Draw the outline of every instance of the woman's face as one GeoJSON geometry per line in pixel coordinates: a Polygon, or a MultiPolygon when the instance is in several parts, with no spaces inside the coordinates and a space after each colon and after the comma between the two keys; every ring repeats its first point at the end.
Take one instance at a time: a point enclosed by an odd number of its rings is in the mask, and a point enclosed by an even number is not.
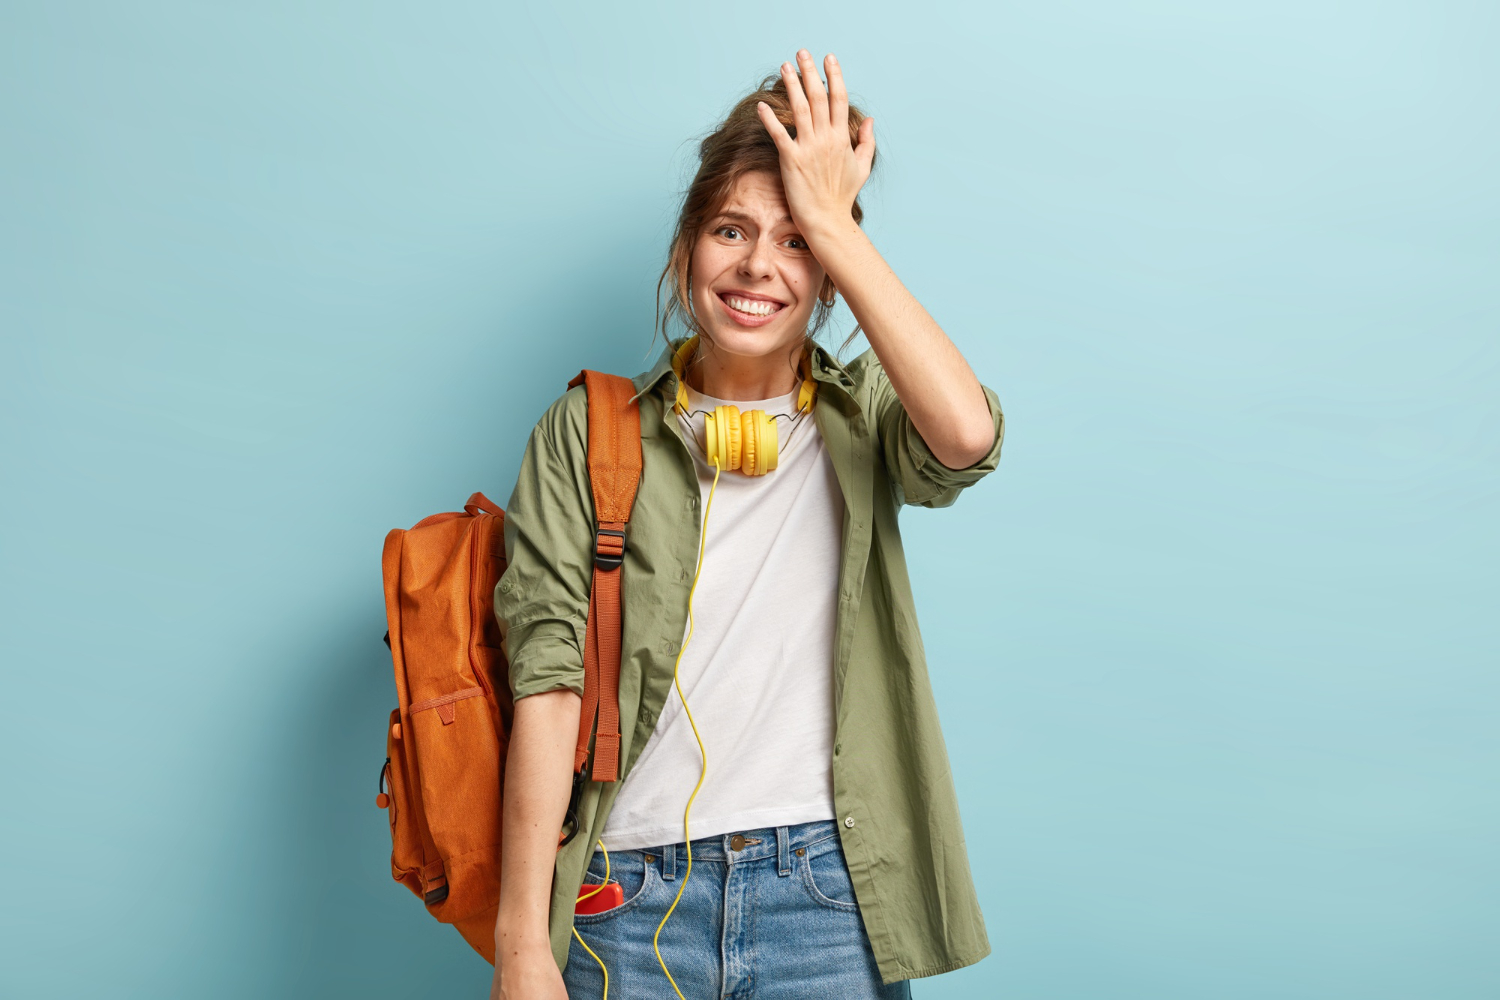
{"type": "Polygon", "coordinates": [[[763,170],[741,175],[721,209],[696,242],[691,262],[691,296],[696,315],[717,349],[737,357],[754,358],[781,355],[800,347],[824,277],[824,270],[811,253],[791,217],[779,177],[763,170]]]}

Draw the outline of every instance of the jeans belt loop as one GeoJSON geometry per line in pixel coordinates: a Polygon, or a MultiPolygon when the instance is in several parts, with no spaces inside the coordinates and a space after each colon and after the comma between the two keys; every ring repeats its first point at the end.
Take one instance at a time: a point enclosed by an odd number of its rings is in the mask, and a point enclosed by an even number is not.
{"type": "Polygon", "coordinates": [[[677,845],[673,844],[665,846],[661,849],[662,867],[662,876],[665,881],[674,881],[676,877],[676,865],[677,845]]]}
{"type": "Polygon", "coordinates": [[[783,878],[791,875],[791,860],[790,831],[788,827],[777,827],[776,833],[778,846],[778,875],[783,878]]]}

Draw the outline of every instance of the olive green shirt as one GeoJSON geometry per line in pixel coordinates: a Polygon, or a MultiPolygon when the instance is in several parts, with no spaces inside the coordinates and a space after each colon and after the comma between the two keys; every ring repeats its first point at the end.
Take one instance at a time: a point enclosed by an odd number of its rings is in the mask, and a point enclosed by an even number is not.
{"type": "MultiPolygon", "coordinates": [[[[1004,422],[995,393],[985,388],[995,431],[994,445],[981,461],[963,471],[945,468],[923,442],[872,350],[843,366],[819,346],[813,353],[812,373],[820,385],[814,414],[846,501],[833,661],[836,723],[832,771],[837,827],[867,934],[885,982],[935,975],[974,963],[990,950],[968,863],[955,792],[919,634],[897,518],[901,503],[943,507],[997,466],[1004,422]]],[[[582,693],[582,659],[593,565],[593,504],[587,469],[587,401],[581,386],[567,392],[545,412],[531,435],[507,511],[505,538],[508,567],[496,589],[495,610],[503,632],[515,698],[565,688],[582,693]]],[[[670,408],[677,389],[668,349],[650,372],[637,377],[644,469],[629,525],[622,581],[624,615],[620,688],[622,774],[627,779],[669,696],[675,656],[686,628],[689,591],[699,545],[700,490],[692,459],[670,408]]],[[[579,808],[580,834],[557,853],[549,936],[560,967],[567,961],[576,893],[620,785],[588,782],[579,808]]]]}

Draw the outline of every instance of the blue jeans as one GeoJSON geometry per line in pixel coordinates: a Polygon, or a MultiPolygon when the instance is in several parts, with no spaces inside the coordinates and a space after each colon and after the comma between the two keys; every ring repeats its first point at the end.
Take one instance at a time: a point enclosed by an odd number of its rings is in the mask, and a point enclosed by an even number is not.
{"type": "MultiPolygon", "coordinates": [[[[862,923],[834,824],[826,821],[693,841],[693,875],[660,938],[661,954],[683,994],[690,1000],[806,1000],[906,1000],[910,995],[907,982],[883,985],[862,923]]],[[[653,951],[653,935],[686,876],[686,844],[656,849],[622,851],[610,854],[610,878],[622,886],[624,904],[600,914],[575,916],[576,930],[608,967],[611,1000],[674,996],[653,951]]],[[[574,939],[563,977],[571,1000],[600,1000],[604,982],[598,965],[574,939]]],[[[596,851],[585,881],[598,885],[604,874],[604,856],[596,851]]]]}

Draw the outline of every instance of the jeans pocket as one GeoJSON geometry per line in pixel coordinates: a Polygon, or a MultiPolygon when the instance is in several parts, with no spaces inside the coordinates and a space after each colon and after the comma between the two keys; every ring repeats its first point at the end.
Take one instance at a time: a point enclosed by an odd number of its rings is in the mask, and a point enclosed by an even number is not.
{"type": "MultiPolygon", "coordinates": [[[[609,879],[621,886],[623,901],[620,905],[596,914],[575,914],[574,921],[577,925],[597,924],[614,918],[636,907],[660,881],[660,876],[656,872],[655,865],[647,862],[642,851],[633,850],[610,855],[609,879]]],[[[584,886],[598,886],[603,880],[605,868],[601,854],[596,854],[585,875],[584,886]]]]}
{"type": "Polygon", "coordinates": [[[811,897],[822,906],[842,912],[858,912],[858,907],[852,882],[841,851],[835,838],[826,850],[810,850],[800,858],[800,871],[805,888],[811,897]]]}

